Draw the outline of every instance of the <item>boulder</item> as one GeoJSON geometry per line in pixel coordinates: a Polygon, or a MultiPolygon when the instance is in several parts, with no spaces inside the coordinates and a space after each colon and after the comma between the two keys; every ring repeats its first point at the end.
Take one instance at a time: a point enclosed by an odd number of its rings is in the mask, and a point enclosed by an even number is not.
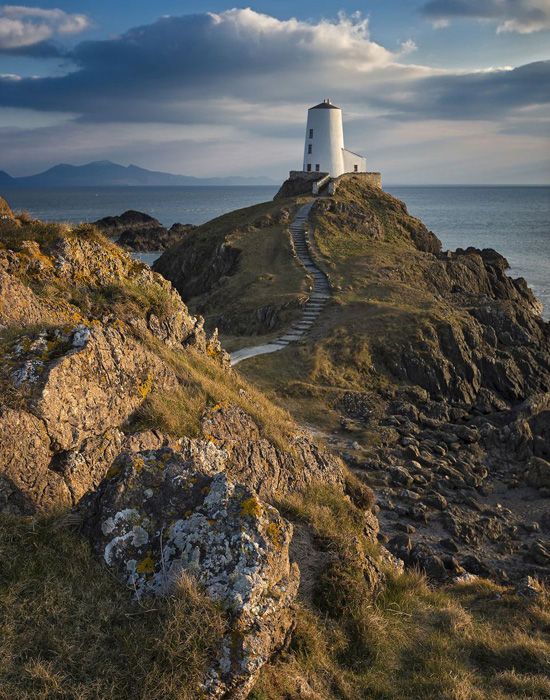
{"type": "Polygon", "coordinates": [[[133,590],[137,599],[145,595],[163,596],[171,592],[184,572],[193,575],[212,599],[218,602],[228,614],[231,628],[222,641],[218,656],[208,671],[200,696],[208,699],[245,698],[264,663],[279,649],[284,647],[293,625],[292,603],[297,595],[299,580],[298,567],[289,562],[289,546],[292,536],[292,526],[281,517],[276,509],[261,501],[254,491],[232,480],[223,472],[209,473],[195,459],[186,460],[169,448],[133,453],[122,453],[98,490],[84,499],[80,507],[84,531],[96,551],[119,580],[133,590]]]}
{"type": "Polygon", "coordinates": [[[49,469],[53,453],[48,434],[42,421],[25,411],[2,407],[0,411],[0,511],[9,513],[31,515],[38,509],[48,510],[54,507],[71,505],[70,492],[62,477],[55,470],[49,469]]]}
{"type": "Polygon", "coordinates": [[[250,486],[263,498],[272,499],[290,492],[303,491],[312,483],[318,482],[337,485],[343,484],[343,472],[340,460],[327,451],[322,449],[303,431],[297,431],[285,448],[274,444],[262,436],[258,426],[244,410],[232,404],[219,404],[205,414],[202,423],[202,429],[204,436],[223,449],[227,457],[227,472],[235,479],[250,486]]]}
{"type": "Polygon", "coordinates": [[[32,396],[32,412],[42,421],[55,450],[69,450],[79,446],[87,438],[99,435],[122,424],[144,400],[154,384],[169,387],[175,386],[175,378],[156,356],[150,353],[118,324],[103,326],[77,326],[64,337],[44,331],[31,346],[15,357],[11,375],[13,383],[32,396]]]}
{"type": "Polygon", "coordinates": [[[532,457],[529,461],[527,469],[527,482],[532,486],[536,488],[550,487],[550,462],[538,457],[532,457]]]}

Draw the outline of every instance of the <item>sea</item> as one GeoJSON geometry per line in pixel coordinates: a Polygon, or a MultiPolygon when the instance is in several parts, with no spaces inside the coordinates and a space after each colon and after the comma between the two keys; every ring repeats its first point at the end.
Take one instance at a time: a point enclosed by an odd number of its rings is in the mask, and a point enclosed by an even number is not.
{"type": "MultiPolygon", "coordinates": [[[[544,317],[550,321],[550,186],[388,186],[384,189],[405,202],[411,214],[420,218],[441,239],[445,249],[465,248],[469,246],[495,249],[507,258],[510,264],[509,274],[514,277],[524,277],[544,305],[544,317]]],[[[134,209],[150,214],[167,227],[176,222],[200,224],[227,212],[271,199],[278,188],[265,186],[221,187],[150,187],[19,189],[4,188],[2,194],[14,209],[27,211],[35,218],[73,223],[94,221],[105,216],[119,214],[128,209],[134,209]]],[[[156,258],[156,254],[146,254],[141,257],[150,264],[156,258]]]]}

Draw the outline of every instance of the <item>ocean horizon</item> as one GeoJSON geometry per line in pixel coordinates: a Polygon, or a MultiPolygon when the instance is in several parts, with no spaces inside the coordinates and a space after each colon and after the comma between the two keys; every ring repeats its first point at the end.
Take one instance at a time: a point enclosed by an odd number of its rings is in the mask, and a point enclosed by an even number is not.
{"type": "MultiPolygon", "coordinates": [[[[550,185],[399,185],[385,184],[383,189],[405,202],[410,213],[420,218],[441,240],[445,249],[453,250],[460,247],[493,248],[506,257],[510,265],[509,274],[513,277],[524,277],[544,306],[543,318],[550,320],[550,185]]],[[[47,221],[90,222],[106,216],[119,214],[128,209],[136,209],[157,218],[165,227],[177,222],[201,224],[227,212],[271,199],[277,191],[277,186],[254,186],[109,187],[41,188],[4,188],[2,194],[14,209],[28,211],[33,217],[47,221]]]]}

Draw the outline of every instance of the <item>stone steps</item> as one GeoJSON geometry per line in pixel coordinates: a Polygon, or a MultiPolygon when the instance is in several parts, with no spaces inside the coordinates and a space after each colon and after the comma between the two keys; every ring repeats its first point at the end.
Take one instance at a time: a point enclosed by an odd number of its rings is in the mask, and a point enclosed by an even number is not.
{"type": "Polygon", "coordinates": [[[233,365],[247,358],[283,349],[291,343],[301,341],[316,322],[331,296],[330,285],[326,274],[319,269],[311,256],[308,237],[306,233],[306,226],[312,203],[301,207],[289,227],[293,242],[294,250],[297,258],[313,281],[313,289],[307,301],[304,305],[301,316],[281,336],[267,344],[239,350],[231,354],[231,364],[233,365]]]}

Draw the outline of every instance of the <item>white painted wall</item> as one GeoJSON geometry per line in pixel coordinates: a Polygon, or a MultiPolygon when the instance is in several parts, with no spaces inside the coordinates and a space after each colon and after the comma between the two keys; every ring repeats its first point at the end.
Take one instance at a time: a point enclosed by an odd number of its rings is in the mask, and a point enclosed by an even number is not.
{"type": "Polygon", "coordinates": [[[304,151],[303,172],[326,172],[332,177],[337,177],[348,172],[367,172],[367,165],[365,157],[347,150],[344,147],[342,110],[331,104],[329,100],[325,100],[324,102],[308,110],[304,151]]]}
{"type": "Polygon", "coordinates": [[[344,159],[344,164],[345,172],[367,172],[367,161],[366,157],[360,155],[346,149],[345,148],[343,153],[344,159]]]}
{"type": "Polygon", "coordinates": [[[342,112],[339,108],[314,107],[308,110],[304,155],[304,171],[308,171],[309,164],[313,173],[319,165],[319,171],[328,173],[333,177],[337,177],[345,172],[343,151],[344,147],[342,112]],[[312,153],[308,154],[309,146],[311,146],[312,153]],[[313,135],[310,139],[310,130],[313,130],[313,135]]]}

